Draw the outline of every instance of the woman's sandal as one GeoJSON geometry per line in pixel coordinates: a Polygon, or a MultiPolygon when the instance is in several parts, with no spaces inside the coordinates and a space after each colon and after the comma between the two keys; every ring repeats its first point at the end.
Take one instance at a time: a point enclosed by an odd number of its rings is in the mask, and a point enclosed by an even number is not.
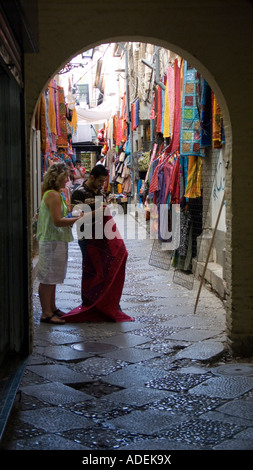
{"type": "Polygon", "coordinates": [[[59,309],[55,309],[57,310],[53,311],[53,314],[59,317],[60,318],[66,314],[59,309]]]}
{"type": "Polygon", "coordinates": [[[42,323],[48,323],[56,325],[60,325],[65,323],[65,321],[64,320],[60,320],[60,318],[54,313],[50,316],[48,316],[44,318],[41,318],[40,321],[42,323]],[[54,321],[53,318],[55,315],[58,319],[58,321],[54,321]]]}

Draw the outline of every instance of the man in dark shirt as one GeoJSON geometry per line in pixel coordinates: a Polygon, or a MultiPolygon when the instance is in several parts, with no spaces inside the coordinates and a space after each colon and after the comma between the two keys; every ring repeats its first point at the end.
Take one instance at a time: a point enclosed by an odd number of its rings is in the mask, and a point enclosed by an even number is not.
{"type": "Polygon", "coordinates": [[[83,182],[72,194],[71,198],[71,202],[72,206],[80,206],[81,209],[85,209],[86,204],[91,210],[92,218],[92,228],[91,232],[87,220],[85,226],[81,224],[78,242],[83,255],[85,248],[86,250],[87,243],[90,237],[95,237],[95,223],[102,222],[102,206],[105,201],[105,196],[103,190],[104,185],[108,175],[108,170],[104,166],[100,165],[96,165],[92,170],[88,179],[83,182]],[[91,235],[87,238],[87,234],[91,235]]]}
{"type": "Polygon", "coordinates": [[[128,254],[123,240],[111,215],[104,212],[103,191],[103,187],[108,175],[108,170],[102,165],[96,165],[92,170],[88,179],[73,192],[71,200],[73,205],[79,205],[85,211],[88,205],[92,211],[92,219],[87,217],[83,217],[83,234],[80,228],[79,238],[78,242],[82,253],[82,282],[81,287],[82,305],[75,308],[63,317],[68,322],[101,321],[133,321],[133,319],[124,313],[120,308],[119,304],[124,284],[125,276],[125,267],[128,254]],[[104,235],[104,228],[108,223],[112,223],[113,228],[113,232],[116,236],[111,238],[104,235]],[[97,216],[99,212],[102,237],[100,232],[97,238],[97,216]],[[87,236],[86,227],[91,220],[92,225],[91,236],[87,236]],[[94,200],[99,197],[100,199],[100,208],[96,209],[99,204],[94,200]]]}

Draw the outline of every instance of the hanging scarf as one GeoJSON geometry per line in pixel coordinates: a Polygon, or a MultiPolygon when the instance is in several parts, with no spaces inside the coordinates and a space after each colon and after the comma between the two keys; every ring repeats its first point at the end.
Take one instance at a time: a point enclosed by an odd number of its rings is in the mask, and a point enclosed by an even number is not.
{"type": "Polygon", "coordinates": [[[212,143],[211,139],[212,125],[212,110],[211,93],[211,89],[206,80],[202,79],[202,84],[201,107],[201,147],[211,147],[212,143]]]}
{"type": "Polygon", "coordinates": [[[43,155],[46,151],[47,140],[46,129],[46,106],[44,93],[42,93],[38,109],[38,125],[37,129],[39,129],[41,134],[41,152],[43,155]]]}
{"type": "Polygon", "coordinates": [[[51,80],[48,90],[49,90],[48,97],[48,117],[50,129],[52,134],[57,134],[56,125],[56,120],[55,105],[55,101],[54,96],[55,94],[53,86],[53,82],[51,80]]]}
{"type": "Polygon", "coordinates": [[[170,116],[169,101],[169,97],[168,78],[166,81],[166,87],[164,99],[164,131],[163,129],[164,138],[169,137],[170,135],[170,116]]]}
{"type": "Polygon", "coordinates": [[[66,107],[65,100],[64,91],[63,87],[58,86],[59,96],[59,102],[60,122],[60,135],[58,135],[57,144],[58,147],[68,148],[67,129],[67,125],[66,120],[67,122],[66,111],[66,107]]]}
{"type": "Polygon", "coordinates": [[[169,102],[169,112],[170,116],[169,117],[170,135],[171,137],[173,130],[174,122],[174,118],[175,98],[175,68],[174,66],[170,66],[167,70],[167,76],[168,90],[169,98],[168,96],[169,102]]]}
{"type": "Polygon", "coordinates": [[[201,149],[200,130],[199,86],[199,75],[196,69],[190,66],[187,61],[185,61],[184,68],[183,82],[182,99],[181,129],[180,138],[180,155],[185,156],[193,155],[200,156],[205,156],[204,151],[201,149]]]}
{"type": "Polygon", "coordinates": [[[189,161],[188,168],[188,174],[187,185],[185,193],[185,197],[190,198],[196,198],[201,197],[202,193],[201,191],[202,189],[202,173],[203,161],[202,157],[192,156],[190,156],[188,160],[189,161]]]}
{"type": "Polygon", "coordinates": [[[217,101],[216,97],[212,90],[212,140],[213,148],[221,148],[222,146],[222,115],[220,107],[217,101]]]}

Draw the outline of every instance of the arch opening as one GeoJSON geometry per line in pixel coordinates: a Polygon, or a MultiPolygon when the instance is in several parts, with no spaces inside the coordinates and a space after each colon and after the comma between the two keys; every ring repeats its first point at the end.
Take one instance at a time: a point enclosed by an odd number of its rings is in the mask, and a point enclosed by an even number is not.
{"type": "MultiPolygon", "coordinates": [[[[206,165],[206,180],[209,184],[206,200],[205,219],[206,228],[205,237],[202,230],[199,236],[198,244],[204,243],[205,249],[199,247],[198,250],[202,252],[202,258],[197,261],[199,264],[199,272],[196,265],[194,268],[194,277],[196,272],[203,273],[203,264],[206,258],[210,242],[215,225],[219,207],[218,206],[221,201],[220,195],[224,191],[226,178],[230,178],[230,173],[231,165],[227,164],[231,162],[232,136],[228,108],[223,95],[218,85],[209,71],[194,56],[178,47],[172,45],[168,45],[164,41],[152,40],[144,43],[138,42],[141,38],[133,38],[137,41],[135,43],[131,37],[131,44],[148,45],[156,49],[170,52],[173,64],[177,57],[180,62],[189,64],[201,74],[201,79],[205,80],[216,97],[222,113],[223,123],[223,129],[226,141],[226,145],[222,145],[221,151],[215,151],[211,160],[210,165],[206,165]],[[209,204],[211,195],[216,201],[216,207],[210,208],[209,204]],[[210,210],[213,211],[210,215],[210,210]]],[[[230,267],[231,261],[227,256],[226,264],[224,254],[226,247],[230,242],[229,233],[225,228],[230,225],[230,219],[231,215],[228,210],[223,210],[222,235],[218,245],[223,246],[218,255],[216,247],[212,250],[212,259],[210,261],[220,265],[222,269],[222,293],[218,292],[221,296],[225,296],[224,279],[230,280],[230,267]]],[[[74,57],[107,44],[120,44],[111,40],[100,42],[81,49],[55,69],[59,76],[66,63],[70,63],[74,57]]],[[[131,122],[128,122],[128,126],[131,136],[132,153],[140,153],[140,143],[146,142],[142,134],[140,140],[137,131],[137,140],[134,135],[134,131],[131,128],[131,122]]],[[[142,65],[145,70],[155,75],[155,67],[150,67],[150,62],[147,66],[147,59],[143,57],[142,65]]],[[[166,84],[156,78],[153,82],[153,86],[166,89],[166,84]]],[[[139,196],[138,188],[132,186],[131,191],[131,196],[139,196]]],[[[143,132],[154,136],[149,124],[143,132]]],[[[128,104],[130,107],[134,101],[129,91],[128,104]]],[[[179,274],[179,284],[182,280],[181,269],[176,270],[179,274]]],[[[121,56],[124,51],[124,45],[129,43],[121,43],[121,56]]],[[[100,125],[98,124],[94,134],[98,134],[100,125]]],[[[51,76],[51,81],[57,75],[55,71],[51,76]]],[[[163,73],[161,73],[159,79],[163,80],[163,73]]],[[[225,294],[229,296],[229,286],[225,294]]],[[[48,81],[44,88],[46,90],[49,82],[48,81]]],[[[152,103],[150,101],[150,107],[149,111],[151,111],[152,103]]],[[[123,41],[127,38],[119,38],[123,41]]],[[[120,74],[122,71],[118,73],[118,81],[120,74]]],[[[126,82],[126,75],[123,80],[126,82]]],[[[150,121],[150,118],[143,121],[150,121]]],[[[137,202],[135,197],[134,204],[137,202]]],[[[120,105],[117,110],[120,111],[120,105]]],[[[166,70],[162,68],[162,72],[166,70]]],[[[98,74],[100,70],[96,70],[98,74]]],[[[201,224],[204,222],[202,218],[201,224]]],[[[191,281],[190,285],[192,289],[191,281]]]]}

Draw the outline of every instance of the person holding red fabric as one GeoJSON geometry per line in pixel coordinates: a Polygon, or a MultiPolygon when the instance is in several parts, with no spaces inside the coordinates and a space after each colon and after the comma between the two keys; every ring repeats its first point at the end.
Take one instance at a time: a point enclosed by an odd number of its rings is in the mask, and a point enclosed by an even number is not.
{"type": "Polygon", "coordinates": [[[66,322],[105,321],[113,321],[117,322],[126,321],[133,321],[133,319],[121,311],[119,304],[124,285],[125,275],[125,268],[128,254],[124,242],[108,209],[105,205],[105,199],[102,190],[108,175],[108,170],[102,165],[96,165],[91,171],[89,178],[77,189],[72,194],[71,201],[74,206],[78,206],[84,210],[89,206],[91,213],[91,223],[90,232],[87,228],[87,223],[81,227],[78,241],[82,254],[82,277],[81,290],[82,304],[72,310],[63,317],[66,322]],[[101,221],[102,227],[95,225],[101,221]],[[97,226],[99,229],[99,237],[97,231],[97,226]],[[100,208],[96,207],[101,203],[100,208]]]}

